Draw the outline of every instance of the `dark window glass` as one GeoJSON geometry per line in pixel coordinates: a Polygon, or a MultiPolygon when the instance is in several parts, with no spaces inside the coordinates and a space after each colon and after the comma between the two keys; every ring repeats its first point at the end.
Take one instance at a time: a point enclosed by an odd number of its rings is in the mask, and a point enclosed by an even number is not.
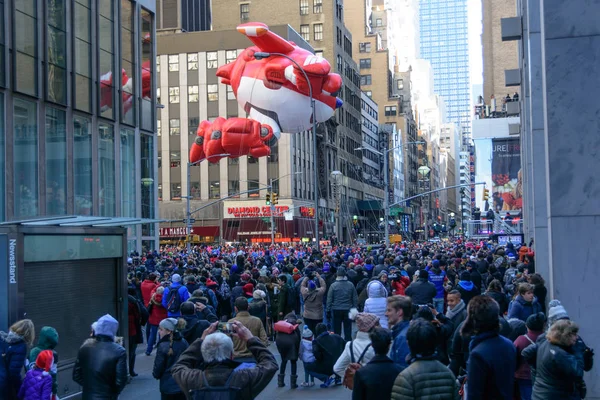
{"type": "Polygon", "coordinates": [[[45,163],[46,185],[46,215],[65,215],[67,210],[66,207],[67,183],[67,154],[66,131],[66,114],[64,111],[49,107],[46,110],[46,127],[45,148],[46,158],[45,163]]]}
{"type": "Polygon", "coordinates": [[[152,53],[153,49],[153,15],[148,11],[142,8],[141,13],[141,68],[142,90],[141,111],[140,115],[141,121],[141,128],[148,131],[153,132],[155,127],[155,115],[156,93],[152,90],[153,86],[154,72],[156,67],[154,62],[155,58],[152,53]]]}
{"type": "Polygon", "coordinates": [[[88,119],[80,117],[74,117],[73,130],[74,141],[73,150],[74,191],[75,203],[75,215],[91,215],[93,202],[92,185],[92,139],[90,123],[88,119]]]}
{"type": "Polygon", "coordinates": [[[99,71],[101,76],[99,88],[100,92],[99,108],[101,116],[107,118],[114,119],[114,112],[113,107],[115,96],[115,83],[120,83],[122,79],[121,73],[114,76],[114,67],[115,63],[114,56],[114,31],[113,2],[110,0],[99,0],[98,7],[100,14],[98,18],[99,42],[100,47],[99,54],[99,71]]]}
{"type": "Polygon", "coordinates": [[[87,0],[76,0],[74,4],[74,96],[74,108],[91,113],[91,20],[91,12],[87,0]]]}
{"type": "MultiPolygon", "coordinates": [[[[5,198],[6,194],[5,183],[5,131],[4,133],[5,121],[4,98],[3,93],[0,93],[0,221],[4,221],[5,217],[5,198]]],[[[0,8],[2,5],[0,2],[0,8]]]]}
{"type": "Polygon", "coordinates": [[[48,20],[47,33],[47,100],[61,104],[67,104],[66,87],[66,13],[65,0],[48,0],[47,5],[48,20]]]}
{"type": "Polygon", "coordinates": [[[37,20],[36,16],[37,8],[37,0],[24,0],[15,2],[15,15],[13,23],[13,29],[15,41],[14,79],[15,85],[15,90],[33,96],[37,96],[37,20]]]}
{"type": "MultiPolygon", "coordinates": [[[[0,29],[0,86],[6,86],[5,77],[5,40],[4,29],[0,29]]],[[[4,1],[0,0],[0,21],[5,21],[4,10],[4,1]]],[[[0,218],[3,214],[3,206],[1,211],[0,209],[0,218]]],[[[2,204],[4,200],[1,200],[2,204]]],[[[4,174],[4,172],[1,173],[4,174]]]]}
{"type": "Polygon", "coordinates": [[[120,134],[121,138],[121,196],[122,200],[121,211],[121,216],[126,217],[136,217],[136,191],[135,176],[136,172],[135,151],[135,135],[133,130],[126,129],[122,129],[120,134]]]}
{"type": "Polygon", "coordinates": [[[134,47],[133,34],[134,30],[133,21],[133,5],[130,0],[121,0],[121,63],[122,73],[125,75],[121,82],[122,97],[121,98],[121,121],[126,124],[135,125],[135,94],[136,76],[134,68],[134,47]]]}
{"type": "Polygon", "coordinates": [[[111,125],[103,124],[99,124],[99,135],[98,160],[99,180],[98,184],[100,192],[99,200],[100,200],[99,216],[114,217],[116,213],[115,200],[115,147],[114,129],[111,125]]]}
{"type": "Polygon", "coordinates": [[[37,108],[36,103],[27,101],[20,99],[14,99],[14,108],[13,113],[14,123],[14,147],[13,151],[14,157],[14,214],[15,218],[36,216],[39,214],[38,203],[38,141],[37,108]]]}
{"type": "MultiPolygon", "coordinates": [[[[141,194],[142,218],[155,218],[156,197],[155,193],[156,181],[154,162],[155,162],[154,141],[154,137],[149,135],[142,134],[140,135],[141,143],[141,194]]],[[[155,234],[156,224],[142,224],[142,236],[152,236],[155,234]]]]}

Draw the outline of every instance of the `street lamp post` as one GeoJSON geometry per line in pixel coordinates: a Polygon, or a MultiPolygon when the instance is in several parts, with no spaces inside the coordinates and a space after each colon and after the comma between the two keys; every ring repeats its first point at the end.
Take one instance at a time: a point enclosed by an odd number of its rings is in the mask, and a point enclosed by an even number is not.
{"type": "Polygon", "coordinates": [[[273,53],[265,52],[255,52],[254,57],[258,60],[271,57],[272,56],[277,56],[285,58],[292,62],[303,74],[308,84],[309,90],[309,95],[311,103],[312,121],[313,151],[314,188],[315,224],[315,230],[316,248],[318,251],[320,247],[319,234],[319,213],[318,180],[317,142],[316,125],[315,101],[313,97],[313,90],[311,81],[310,81],[306,72],[294,59],[282,53],[271,52],[273,53]]]}
{"type": "Polygon", "coordinates": [[[187,244],[186,249],[188,254],[191,250],[191,243],[188,236],[190,235],[192,230],[191,217],[190,207],[191,189],[191,166],[196,165],[207,159],[219,157],[226,157],[231,154],[216,154],[218,155],[213,155],[200,160],[193,163],[187,163],[187,184],[186,207],[186,240],[187,244]]]}

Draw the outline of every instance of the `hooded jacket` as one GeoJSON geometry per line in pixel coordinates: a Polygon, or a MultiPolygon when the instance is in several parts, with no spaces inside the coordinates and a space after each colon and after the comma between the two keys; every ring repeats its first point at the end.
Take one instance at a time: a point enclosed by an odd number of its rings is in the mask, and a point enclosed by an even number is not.
{"type": "Polygon", "coordinates": [[[465,303],[467,306],[469,302],[473,297],[480,295],[480,291],[478,287],[471,281],[464,281],[460,280],[456,288],[461,294],[461,298],[465,303]]]}
{"type": "MultiPolygon", "coordinates": [[[[54,355],[54,363],[57,364],[58,362],[58,355],[54,350],[58,344],[59,338],[58,332],[53,327],[44,326],[41,330],[37,346],[31,349],[29,356],[29,363],[35,363],[37,357],[41,351],[48,350],[52,350],[54,355]]],[[[56,370],[49,372],[52,377],[52,393],[56,394],[58,389],[57,380],[56,370]]]]}
{"type": "MultiPolygon", "coordinates": [[[[350,347],[351,345],[354,356],[354,362],[357,362],[363,352],[371,343],[369,336],[370,333],[358,331],[354,340],[347,342],[343,352],[337,360],[333,368],[334,373],[341,377],[343,377],[347,368],[352,361],[351,356],[350,347]]],[[[373,348],[370,346],[361,361],[361,366],[365,366],[375,355],[373,348]]]]}
{"type": "Polygon", "coordinates": [[[27,373],[19,392],[19,398],[25,400],[49,400],[52,396],[52,378],[49,373],[42,370],[36,367],[35,367],[27,373]]]}
{"type": "Polygon", "coordinates": [[[0,393],[7,394],[6,400],[16,400],[21,384],[21,372],[26,358],[27,346],[23,338],[19,335],[11,331],[7,333],[0,331],[0,354],[4,355],[5,362],[0,362],[0,393]]]}
{"type": "Polygon", "coordinates": [[[188,345],[187,341],[177,332],[173,332],[173,337],[172,348],[173,352],[171,356],[168,355],[171,345],[170,335],[167,335],[160,339],[158,345],[152,373],[153,377],[160,380],[160,392],[163,394],[173,394],[182,393],[181,389],[177,384],[173,378],[171,372],[172,367],[183,352],[187,349],[188,345]]]}
{"type": "Polygon", "coordinates": [[[387,304],[387,299],[388,293],[383,284],[380,281],[376,280],[370,282],[367,286],[367,291],[369,298],[365,301],[364,312],[371,313],[379,317],[379,322],[382,327],[388,329],[388,321],[385,315],[387,304]]]}
{"type": "Polygon", "coordinates": [[[203,320],[199,319],[196,315],[182,315],[182,317],[186,322],[186,326],[181,332],[181,334],[188,344],[190,344],[201,337],[204,331],[210,326],[210,322],[203,320]]]}
{"type": "Polygon", "coordinates": [[[319,286],[312,291],[307,287],[308,283],[308,278],[303,279],[300,290],[304,301],[304,312],[303,314],[304,318],[315,320],[321,320],[323,317],[323,299],[326,292],[326,283],[324,279],[319,276],[319,286]]]}
{"type": "Polygon", "coordinates": [[[534,296],[533,301],[529,302],[525,301],[521,295],[518,295],[509,305],[508,315],[508,319],[515,318],[519,319],[525,322],[530,315],[535,314],[542,311],[542,307],[534,296]]]}

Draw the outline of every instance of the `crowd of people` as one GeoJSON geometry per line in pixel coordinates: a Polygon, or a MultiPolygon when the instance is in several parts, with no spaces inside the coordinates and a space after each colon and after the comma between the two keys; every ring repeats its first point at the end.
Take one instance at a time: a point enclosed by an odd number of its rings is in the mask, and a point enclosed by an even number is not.
{"type": "MultiPolygon", "coordinates": [[[[127,350],[115,341],[120,323],[109,314],[97,319],[79,351],[72,379],[82,386],[84,399],[116,399],[130,380],[136,378],[136,347],[143,344],[145,356],[154,356],[153,377],[159,381],[162,399],[208,399],[227,391],[232,399],[254,399],[277,374],[277,386],[293,388],[314,386],[316,377],[322,389],[343,384],[354,399],[545,399],[585,399],[586,389],[583,375],[593,367],[593,350],[586,346],[575,323],[558,300],[547,301],[543,277],[535,272],[535,257],[530,247],[457,241],[435,243],[409,243],[393,246],[339,246],[318,251],[309,247],[224,246],[220,247],[198,246],[188,253],[184,248],[168,247],[141,256],[134,252],[128,260],[128,331],[127,350]],[[303,362],[304,379],[298,383],[298,361],[303,362]],[[273,343],[281,359],[279,364],[270,348],[273,343]]],[[[4,361],[0,366],[0,390],[11,399],[47,399],[57,394],[56,374],[58,333],[53,327],[42,327],[37,347],[32,348],[35,332],[33,321],[21,320],[0,334],[0,348],[4,361]]]]}

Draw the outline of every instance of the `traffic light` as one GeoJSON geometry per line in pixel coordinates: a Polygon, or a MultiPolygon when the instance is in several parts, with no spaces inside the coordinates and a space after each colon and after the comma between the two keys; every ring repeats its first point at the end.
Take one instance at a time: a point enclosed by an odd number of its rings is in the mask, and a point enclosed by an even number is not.
{"type": "Polygon", "coordinates": [[[271,205],[271,195],[268,191],[266,194],[266,205],[271,205]]]}
{"type": "Polygon", "coordinates": [[[271,204],[273,205],[277,205],[278,203],[278,194],[274,192],[271,195],[271,204]]]}
{"type": "Polygon", "coordinates": [[[488,189],[484,187],[483,192],[483,200],[484,202],[489,200],[489,191],[488,189]]]}

